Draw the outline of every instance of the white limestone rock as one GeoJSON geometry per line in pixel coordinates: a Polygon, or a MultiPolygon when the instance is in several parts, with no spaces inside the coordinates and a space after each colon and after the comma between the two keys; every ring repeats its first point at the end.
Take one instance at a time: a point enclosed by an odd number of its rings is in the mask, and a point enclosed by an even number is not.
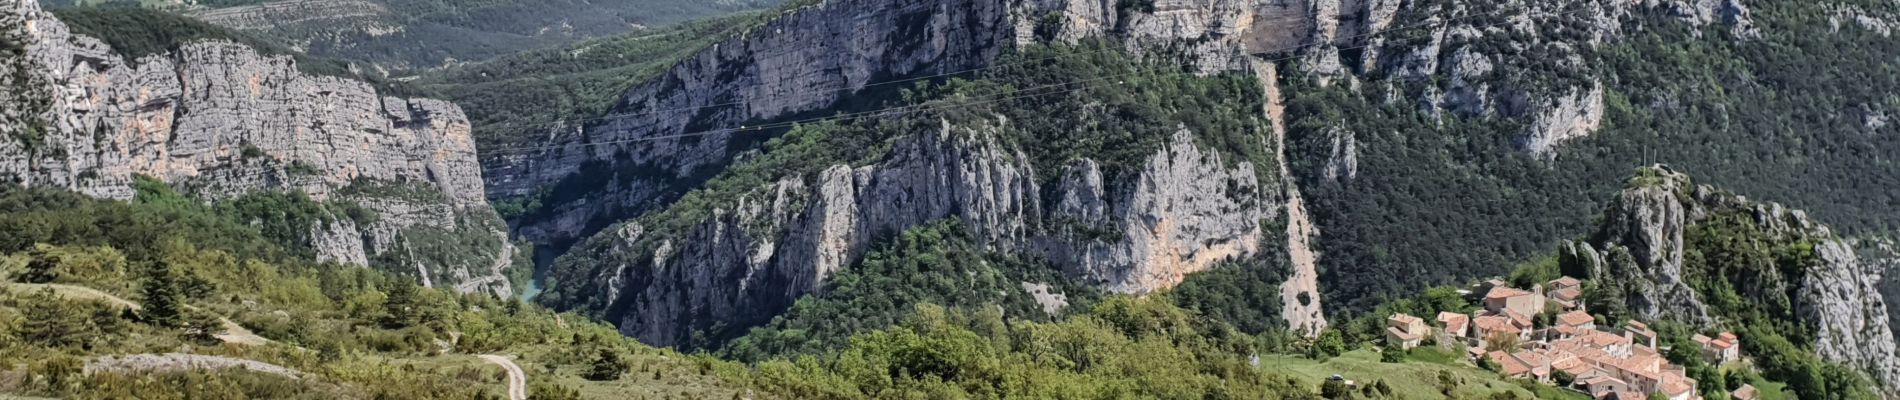
{"type": "MultiPolygon", "coordinates": [[[[0,0],[0,30],[23,39],[26,57],[5,63],[26,80],[6,80],[6,92],[44,95],[0,98],[0,178],[31,186],[63,188],[101,198],[130,199],[135,175],[158,178],[191,195],[210,200],[228,199],[264,189],[302,192],[317,200],[355,201],[385,217],[367,227],[344,222],[313,228],[311,245],[324,260],[361,264],[387,248],[401,230],[420,225],[455,230],[457,219],[480,218],[500,222],[486,201],[468,120],[456,106],[439,100],[383,97],[370,84],[336,77],[311,75],[300,71],[290,56],[261,54],[242,44],[213,40],[183,43],[175,50],[128,62],[97,39],[75,34],[33,0],[0,0]],[[396,200],[343,192],[366,183],[412,186],[428,194],[424,199],[396,200]],[[404,218],[412,207],[436,208],[439,212],[420,218],[404,218]],[[27,126],[39,126],[37,139],[21,139],[27,126]]],[[[506,260],[482,265],[436,265],[423,268],[446,284],[472,279],[499,281],[496,291],[509,291],[500,274],[506,260]]],[[[493,254],[510,254],[505,236],[498,230],[478,235],[493,235],[493,254]]]]}

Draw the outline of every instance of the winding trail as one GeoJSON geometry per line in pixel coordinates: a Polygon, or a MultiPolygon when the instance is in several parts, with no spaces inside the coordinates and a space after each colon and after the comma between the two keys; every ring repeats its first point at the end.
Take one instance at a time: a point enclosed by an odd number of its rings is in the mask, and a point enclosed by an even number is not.
{"type": "Polygon", "coordinates": [[[508,358],[501,355],[485,354],[477,356],[488,362],[501,366],[507,371],[508,379],[508,396],[510,400],[527,400],[527,396],[526,387],[527,383],[525,374],[521,368],[508,358]]]}
{"type": "Polygon", "coordinates": [[[1290,328],[1309,337],[1317,336],[1328,324],[1324,316],[1319,294],[1317,263],[1317,254],[1312,251],[1311,242],[1318,232],[1307,215],[1295,179],[1288,166],[1286,149],[1285,103],[1279,87],[1276,66],[1255,58],[1251,63],[1252,69],[1261,83],[1265,101],[1264,112],[1270,121],[1274,133],[1279,175],[1283,184],[1286,210],[1287,248],[1293,269],[1292,273],[1281,286],[1283,304],[1282,313],[1290,328]]]}
{"type": "MultiPolygon", "coordinates": [[[[32,291],[44,289],[51,289],[54,294],[68,299],[91,300],[103,301],[136,311],[142,310],[142,306],[138,303],[92,288],[80,286],[61,284],[8,283],[14,289],[24,291],[32,291]]],[[[229,319],[220,315],[218,319],[223,328],[223,332],[214,336],[227,343],[250,345],[263,345],[271,342],[271,340],[258,335],[229,319]]],[[[187,309],[198,310],[195,306],[186,305],[187,309]]]]}
{"type": "MultiPolygon", "coordinates": [[[[461,293],[468,293],[487,285],[495,283],[501,283],[505,286],[509,286],[505,274],[505,270],[512,267],[518,267],[512,265],[515,249],[512,243],[507,242],[507,233],[497,230],[491,231],[504,241],[489,269],[489,275],[469,280],[456,285],[455,290],[461,293]]],[[[495,293],[504,297],[513,295],[514,288],[506,287],[501,291],[495,293]]]]}

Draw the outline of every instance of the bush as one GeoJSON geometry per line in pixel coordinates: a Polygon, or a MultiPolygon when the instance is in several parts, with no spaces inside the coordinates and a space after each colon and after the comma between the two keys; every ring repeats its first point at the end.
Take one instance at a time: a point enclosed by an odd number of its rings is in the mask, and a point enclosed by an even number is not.
{"type": "Polygon", "coordinates": [[[588,371],[582,376],[588,380],[603,381],[617,380],[629,371],[631,364],[624,360],[619,352],[610,348],[601,348],[588,371]]]}
{"type": "Polygon", "coordinates": [[[1399,363],[1405,360],[1406,353],[1402,350],[1400,350],[1400,346],[1393,344],[1388,344],[1381,352],[1381,362],[1388,363],[1399,363]]]}

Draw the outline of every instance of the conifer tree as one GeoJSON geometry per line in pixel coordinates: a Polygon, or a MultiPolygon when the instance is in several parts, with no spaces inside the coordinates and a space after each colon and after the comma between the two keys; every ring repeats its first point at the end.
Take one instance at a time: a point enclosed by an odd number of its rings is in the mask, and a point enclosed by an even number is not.
{"type": "Polygon", "coordinates": [[[82,316],[69,307],[65,307],[51,289],[44,289],[20,299],[24,320],[20,328],[21,337],[29,341],[56,347],[77,345],[83,337],[87,327],[82,316]]]}
{"type": "Polygon", "coordinates": [[[168,262],[160,261],[147,268],[142,287],[143,303],[142,315],[145,322],[162,327],[177,327],[181,325],[184,305],[184,301],[176,268],[168,262]]]}
{"type": "Polygon", "coordinates": [[[385,317],[383,323],[385,327],[393,329],[405,328],[416,324],[418,320],[417,297],[417,288],[415,283],[407,279],[395,279],[389,289],[385,303],[385,317]]]}

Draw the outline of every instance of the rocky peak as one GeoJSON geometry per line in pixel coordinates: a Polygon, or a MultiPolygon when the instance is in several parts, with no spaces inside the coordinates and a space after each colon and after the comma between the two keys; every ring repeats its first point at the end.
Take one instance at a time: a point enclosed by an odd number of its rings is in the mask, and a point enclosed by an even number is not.
{"type": "Polygon", "coordinates": [[[1678,197],[1691,183],[1687,176],[1658,165],[1640,169],[1628,188],[1621,192],[1612,203],[1595,241],[1606,253],[1602,258],[1612,262],[1594,276],[1635,273],[1648,279],[1638,281],[1636,289],[1626,292],[1632,311],[1647,319],[1672,319],[1704,324],[1710,321],[1706,308],[1684,279],[1683,263],[1684,249],[1683,234],[1689,220],[1683,199],[1678,197]],[[1616,263],[1624,257],[1608,257],[1609,254],[1627,254],[1629,263],[1616,263]]]}
{"type": "Polygon", "coordinates": [[[33,93],[39,98],[8,97],[0,112],[6,137],[0,139],[0,178],[27,185],[65,188],[103,198],[130,199],[134,194],[131,184],[135,176],[152,176],[195,196],[210,200],[234,198],[256,191],[296,191],[322,201],[349,201],[376,211],[382,217],[371,226],[338,223],[313,228],[311,244],[322,259],[359,264],[406,241],[401,233],[419,227],[487,236],[491,257],[446,265],[415,265],[423,280],[452,285],[481,280],[481,291],[510,292],[500,273],[511,257],[497,217],[487,205],[468,120],[457,107],[444,101],[383,96],[365,82],[303,73],[290,56],[262,54],[242,44],[215,40],[181,43],[174,51],[126,61],[100,40],[74,33],[32,0],[7,0],[0,4],[0,29],[23,38],[24,56],[10,76],[28,78],[5,81],[9,93],[33,93]],[[374,192],[420,193],[416,195],[382,195],[374,192]],[[402,187],[416,190],[371,190],[402,187]]]}
{"type": "Polygon", "coordinates": [[[1706,271],[1684,271],[1685,230],[1730,215],[1743,215],[1744,223],[1761,232],[1769,242],[1755,246],[1811,244],[1813,260],[1795,275],[1733,284],[1760,293],[1792,293],[1792,314],[1815,331],[1814,349],[1823,359],[1848,365],[1864,371],[1889,388],[1900,381],[1900,352],[1896,347],[1888,307],[1879,290],[1883,263],[1896,259],[1891,247],[1880,248],[1877,241],[1857,241],[1840,238],[1824,225],[1811,220],[1804,212],[1773,203],[1757,202],[1704,185],[1694,187],[1687,176],[1660,165],[1642,168],[1607,210],[1602,228],[1589,243],[1566,243],[1560,250],[1561,263],[1582,268],[1591,276],[1603,279],[1605,284],[1623,291],[1634,313],[1643,318],[1680,321],[1705,326],[1720,320],[1683,279],[1691,274],[1710,274],[1706,271]]]}

